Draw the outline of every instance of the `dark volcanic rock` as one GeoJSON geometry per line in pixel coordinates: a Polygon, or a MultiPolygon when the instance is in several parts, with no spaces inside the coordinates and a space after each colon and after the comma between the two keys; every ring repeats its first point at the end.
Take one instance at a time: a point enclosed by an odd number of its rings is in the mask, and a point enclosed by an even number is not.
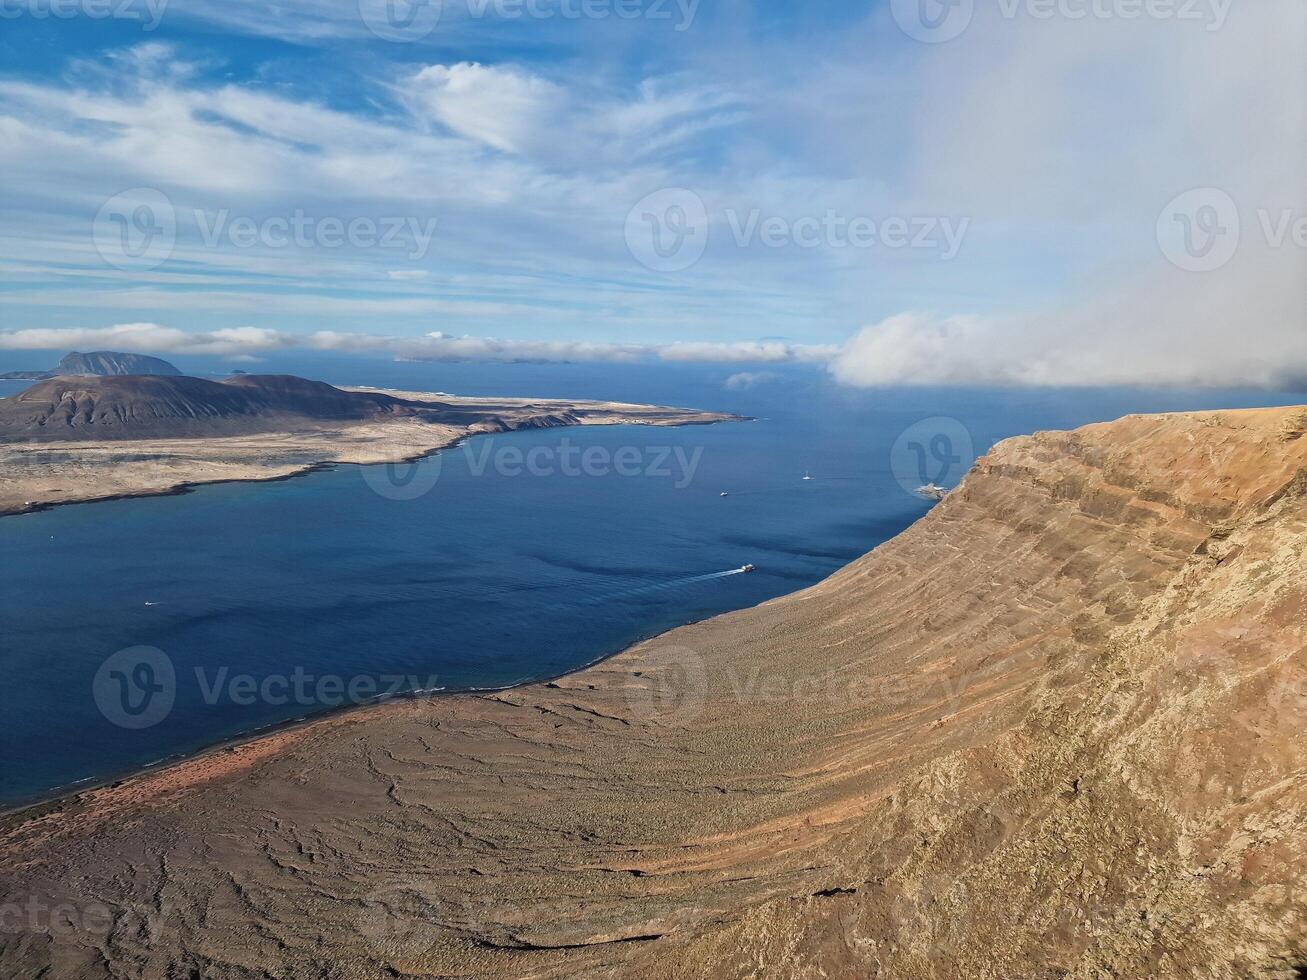
{"type": "Polygon", "coordinates": [[[35,370],[0,373],[0,381],[37,381],[62,376],[181,376],[181,371],[165,360],[145,355],[107,351],[86,353],[72,352],[63,357],[54,369],[43,371],[35,370]]]}
{"type": "Polygon", "coordinates": [[[72,352],[65,356],[54,369],[44,376],[120,376],[139,375],[162,376],[180,376],[182,372],[165,360],[145,355],[107,351],[84,353],[72,352]]]}
{"type": "Polygon", "coordinates": [[[0,402],[0,440],[138,439],[233,435],[301,428],[322,423],[357,422],[406,415],[441,421],[441,406],[423,402],[412,402],[379,393],[343,391],[330,385],[290,376],[243,375],[220,382],[183,376],[54,377],[0,402]]]}

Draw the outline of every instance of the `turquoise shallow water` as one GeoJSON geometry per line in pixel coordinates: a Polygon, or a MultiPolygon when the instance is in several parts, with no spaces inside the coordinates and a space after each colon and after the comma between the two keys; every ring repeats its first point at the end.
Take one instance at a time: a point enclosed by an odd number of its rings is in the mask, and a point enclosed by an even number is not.
{"type": "Polygon", "coordinates": [[[284,482],[207,486],[187,495],[101,503],[0,520],[0,612],[4,723],[0,747],[0,800],[16,803],[80,781],[103,779],[252,730],[394,689],[460,689],[501,686],[564,673],[673,626],[765,600],[814,583],[924,515],[930,504],[907,491],[917,482],[947,482],[997,438],[1038,428],[1061,427],[1143,410],[1307,401],[1307,397],[1250,393],[1028,392],[880,392],[851,395],[807,374],[787,374],[751,389],[729,390],[713,372],[541,366],[461,367],[328,362],[302,372],[333,380],[488,393],[613,397],[732,409],[758,416],[753,423],[671,429],[628,427],[552,430],[479,438],[411,468],[343,467],[284,482]],[[754,574],[726,574],[747,562],[758,566],[754,574]]]}

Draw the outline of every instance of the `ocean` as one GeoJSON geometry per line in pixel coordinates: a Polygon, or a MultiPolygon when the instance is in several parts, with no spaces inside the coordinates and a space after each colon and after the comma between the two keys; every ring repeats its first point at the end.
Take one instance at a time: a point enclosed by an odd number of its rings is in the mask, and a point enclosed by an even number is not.
{"type": "MultiPolygon", "coordinates": [[[[481,436],[413,466],[339,467],[280,482],[214,485],[183,495],[77,505],[0,520],[0,654],[4,725],[0,743],[0,802],[11,805],[122,774],[274,725],[390,693],[492,688],[560,675],[678,625],[758,603],[815,583],[921,518],[933,504],[912,491],[925,482],[950,487],[975,457],[1006,436],[1147,412],[1307,402],[1307,394],[1229,391],[914,389],[855,391],[835,385],[819,369],[662,365],[434,364],[286,353],[256,367],[331,381],[467,394],[618,399],[737,412],[752,421],[685,428],[591,427],[481,436]]],[[[54,363],[56,355],[4,356],[0,371],[54,363]]],[[[214,363],[180,359],[183,370],[213,372],[214,363]]]]}

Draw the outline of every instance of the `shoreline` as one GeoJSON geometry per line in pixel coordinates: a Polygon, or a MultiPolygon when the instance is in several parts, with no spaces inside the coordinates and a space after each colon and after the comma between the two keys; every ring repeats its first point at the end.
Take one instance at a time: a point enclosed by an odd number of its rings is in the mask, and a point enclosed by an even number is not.
{"type": "MultiPolygon", "coordinates": [[[[654,428],[704,426],[755,420],[748,416],[655,406],[632,405],[627,407],[675,412],[716,417],[666,421],[644,421],[638,418],[600,423],[582,421],[563,425],[523,426],[476,432],[466,431],[445,442],[414,452],[399,451],[400,455],[363,462],[347,459],[322,459],[300,464],[286,464],[292,467],[289,471],[266,476],[227,477],[187,480],[165,487],[135,491],[119,491],[97,496],[74,499],[40,501],[17,507],[0,504],[0,519],[47,512],[57,508],[139,498],[181,496],[194,492],[201,487],[243,483],[256,484],[283,482],[346,466],[376,466],[415,463],[444,451],[457,448],[476,436],[491,436],[535,429],[561,429],[597,426],[611,427],[625,425],[654,428]]],[[[55,452],[65,443],[51,442],[48,447],[55,452]]],[[[575,406],[607,404],[578,402],[569,404],[575,406]]],[[[130,447],[130,439],[112,445],[130,447]]],[[[284,433],[288,436],[302,435],[298,433],[284,433]]]]}
{"type": "MultiPolygon", "coordinates": [[[[0,829],[7,829],[44,814],[59,811],[82,796],[203,760],[268,738],[305,728],[355,712],[417,701],[482,695],[546,685],[582,672],[674,630],[709,620],[691,619],[635,640],[585,663],[559,673],[486,688],[401,692],[362,702],[326,706],[302,716],[223,737],[198,749],[171,754],[144,766],[134,767],[103,777],[93,776],[39,793],[28,800],[0,804],[0,829]]],[[[347,461],[315,461],[289,473],[259,478],[236,478],[183,483],[163,490],[115,494],[79,500],[46,502],[21,510],[0,509],[0,518],[40,513],[64,507],[102,503],[119,500],[190,495],[204,487],[231,484],[259,484],[285,482],[348,466],[362,467],[414,463],[460,446],[477,437],[533,430],[520,428],[494,432],[467,432],[447,443],[402,458],[366,463],[347,461]]],[[[727,416],[723,418],[659,424],[635,421],[606,424],[645,427],[704,426],[755,420],[746,416],[727,416]]],[[[585,423],[544,428],[584,428],[585,423]]]]}
{"type": "Polygon", "coordinates": [[[980,459],[956,492],[905,531],[812,588],[677,629],[556,680],[487,692],[439,692],[306,718],[120,782],[16,810],[0,821],[0,891],[33,902],[32,925],[0,941],[5,974],[104,976],[145,963],[224,975],[341,972],[354,976],[719,976],[766,964],[769,975],[1014,976],[1037,972],[1188,977],[1203,973],[1287,977],[1301,957],[1301,903],[1283,889],[1307,864],[1298,727],[1279,694],[1303,678],[1307,447],[1301,411],[1144,417],[1003,441],[980,459]],[[81,928],[49,930],[46,909],[90,907],[109,910],[81,928]]]}
{"type": "Polygon", "coordinates": [[[620,648],[603,654],[588,662],[555,674],[494,687],[402,692],[378,696],[372,700],[326,706],[310,714],[234,734],[197,749],[166,756],[146,765],[101,778],[89,777],[42,793],[28,801],[11,804],[0,803],[0,834],[51,813],[60,812],[86,795],[121,787],[139,779],[158,775],[212,758],[261,741],[341,719],[356,713],[409,705],[422,700],[436,702],[460,698],[477,697],[536,687],[549,688],[559,681],[582,673],[680,629],[705,623],[755,606],[744,606],[701,619],[691,619],[641,637],[620,648]]]}

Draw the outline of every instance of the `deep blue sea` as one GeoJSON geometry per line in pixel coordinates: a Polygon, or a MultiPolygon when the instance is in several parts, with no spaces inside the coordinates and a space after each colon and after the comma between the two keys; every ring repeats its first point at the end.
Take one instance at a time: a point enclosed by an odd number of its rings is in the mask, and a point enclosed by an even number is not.
{"type": "MultiPolygon", "coordinates": [[[[479,437],[412,467],[341,467],[282,482],[208,486],[185,495],[79,505],[0,520],[0,659],[4,729],[0,739],[0,803],[22,802],[80,782],[101,780],[244,733],[391,690],[487,688],[558,675],[673,627],[811,585],[920,518],[931,504],[910,491],[921,482],[951,485],[972,459],[1005,436],[1114,418],[1132,412],[1307,402],[1307,393],[1061,390],[847,390],[814,369],[769,370],[769,377],[727,381],[735,371],[718,366],[417,364],[340,357],[283,355],[257,367],[332,381],[479,395],[604,398],[728,410],[755,417],[748,423],[686,428],[590,427],[479,437]],[[754,574],[729,574],[746,563],[758,566],[754,574]]],[[[0,358],[0,370],[45,366],[59,355],[38,353],[0,358]]],[[[216,363],[178,358],[179,367],[197,373],[219,371],[216,363]]]]}

